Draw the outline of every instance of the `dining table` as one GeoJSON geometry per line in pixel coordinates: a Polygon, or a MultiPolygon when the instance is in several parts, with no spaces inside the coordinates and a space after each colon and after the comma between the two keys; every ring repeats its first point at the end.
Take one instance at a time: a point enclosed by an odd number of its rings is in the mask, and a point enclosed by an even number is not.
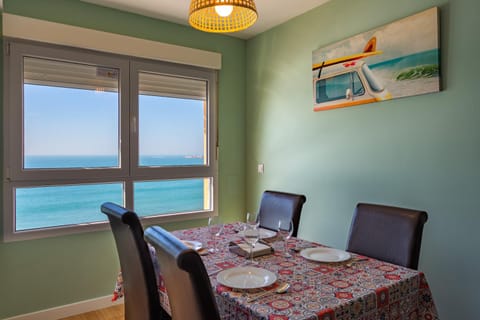
{"type": "MultiPolygon", "coordinates": [[[[242,236],[243,222],[225,224],[221,234],[213,235],[207,227],[202,227],[173,231],[174,235],[187,243],[200,243],[202,248],[198,248],[210,279],[220,313],[222,319],[253,319],[284,320],[288,319],[305,320],[336,320],[357,319],[361,320],[394,319],[422,320],[439,319],[435,304],[425,274],[421,272],[368,257],[331,248],[315,242],[293,237],[286,242],[274,235],[260,240],[264,244],[272,247],[273,251],[253,259],[232,252],[232,245],[240,244],[244,241],[242,236]],[[230,286],[226,276],[234,270],[259,270],[265,273],[260,275],[268,281],[257,287],[234,283],[230,286]],[[311,254],[317,252],[321,253],[325,251],[336,253],[331,260],[329,256],[311,254]],[[280,287],[289,289],[282,293],[276,293],[280,287]],[[205,249],[214,247],[218,250],[212,253],[205,249]]],[[[165,288],[161,283],[159,288],[161,305],[169,311],[168,297],[165,288]]]]}

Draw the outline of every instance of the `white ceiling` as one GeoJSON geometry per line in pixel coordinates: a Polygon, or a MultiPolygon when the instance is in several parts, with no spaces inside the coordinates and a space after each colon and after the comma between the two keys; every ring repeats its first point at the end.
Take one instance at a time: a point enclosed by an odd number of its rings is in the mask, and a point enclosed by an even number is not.
{"type": "MultiPolygon", "coordinates": [[[[255,0],[258,14],[258,19],[256,23],[247,30],[235,33],[230,35],[243,39],[247,39],[252,37],[297,16],[323,4],[331,0],[255,0]]],[[[190,0],[93,0],[80,0],[82,1],[118,9],[180,24],[188,25],[188,13],[190,0]]]]}

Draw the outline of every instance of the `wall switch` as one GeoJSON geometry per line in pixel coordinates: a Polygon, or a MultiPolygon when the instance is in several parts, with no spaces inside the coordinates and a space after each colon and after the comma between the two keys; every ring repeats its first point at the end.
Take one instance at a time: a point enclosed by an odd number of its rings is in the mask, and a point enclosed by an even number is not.
{"type": "Polygon", "coordinates": [[[262,163],[257,165],[257,169],[258,173],[263,174],[264,172],[264,164],[262,163]]]}

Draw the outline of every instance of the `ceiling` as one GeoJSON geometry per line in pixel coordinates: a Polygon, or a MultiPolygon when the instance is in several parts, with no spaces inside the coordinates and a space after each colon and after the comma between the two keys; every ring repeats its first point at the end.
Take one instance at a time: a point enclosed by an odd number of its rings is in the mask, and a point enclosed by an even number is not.
{"type": "MultiPolygon", "coordinates": [[[[258,20],[253,26],[246,30],[229,35],[243,39],[248,39],[269,29],[325,3],[331,0],[255,0],[258,14],[258,20]]],[[[190,0],[87,0],[80,0],[82,1],[143,15],[188,26],[188,13],[190,0]]]]}

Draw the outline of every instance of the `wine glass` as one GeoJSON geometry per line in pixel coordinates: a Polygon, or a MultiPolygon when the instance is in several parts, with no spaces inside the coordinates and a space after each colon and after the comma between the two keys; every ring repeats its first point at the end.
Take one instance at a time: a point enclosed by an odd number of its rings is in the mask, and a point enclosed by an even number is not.
{"type": "Polygon", "coordinates": [[[245,241],[250,247],[250,262],[251,264],[255,264],[253,260],[253,250],[260,237],[260,231],[258,227],[258,224],[254,223],[253,224],[247,223],[246,223],[244,227],[243,233],[243,237],[245,241]]]}
{"type": "Polygon", "coordinates": [[[291,237],[294,231],[293,221],[291,220],[282,220],[282,219],[278,221],[278,226],[277,230],[279,238],[284,241],[284,256],[288,258],[292,257],[291,256],[288,251],[288,241],[291,237]]]}
{"type": "Polygon", "coordinates": [[[217,239],[221,234],[223,230],[223,224],[219,216],[213,216],[208,218],[208,228],[209,232],[213,239],[213,248],[210,248],[209,251],[211,253],[215,253],[219,251],[216,244],[217,243],[217,239]]]}
{"type": "Polygon", "coordinates": [[[258,227],[260,222],[258,218],[258,214],[254,213],[247,212],[246,217],[246,224],[255,225],[257,227],[258,227]]]}

